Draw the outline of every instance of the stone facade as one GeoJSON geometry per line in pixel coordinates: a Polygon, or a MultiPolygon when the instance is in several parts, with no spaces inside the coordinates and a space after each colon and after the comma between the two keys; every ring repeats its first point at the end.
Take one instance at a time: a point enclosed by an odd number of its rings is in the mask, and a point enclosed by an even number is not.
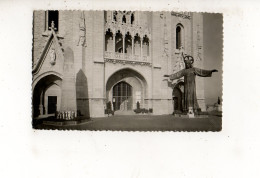
{"type": "MultiPolygon", "coordinates": [[[[97,11],[59,11],[57,18],[48,11],[34,11],[33,48],[33,117],[50,114],[55,111],[72,111],[78,114],[91,117],[104,117],[107,101],[118,106],[116,110],[135,110],[138,102],[141,108],[152,109],[154,114],[171,114],[174,110],[180,110],[183,94],[182,84],[184,80],[180,79],[171,84],[164,80],[163,75],[176,72],[184,67],[181,56],[181,52],[194,56],[195,61],[194,65],[203,68],[203,14],[193,13],[159,12],[97,11]],[[53,24],[48,22],[53,20],[53,24]]],[[[200,107],[205,110],[203,79],[197,78],[197,94],[200,107]]]]}

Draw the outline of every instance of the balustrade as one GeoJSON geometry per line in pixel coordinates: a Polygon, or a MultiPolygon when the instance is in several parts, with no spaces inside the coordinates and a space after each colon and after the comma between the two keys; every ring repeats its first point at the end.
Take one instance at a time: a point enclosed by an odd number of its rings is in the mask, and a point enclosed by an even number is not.
{"type": "Polygon", "coordinates": [[[107,59],[113,59],[120,60],[133,61],[146,62],[150,62],[150,56],[145,56],[141,57],[140,55],[133,55],[129,54],[125,53],[127,54],[122,53],[114,52],[105,51],[105,53],[104,57],[107,59]]]}
{"type": "Polygon", "coordinates": [[[104,56],[107,61],[115,61],[119,60],[118,62],[128,61],[132,62],[136,64],[140,63],[141,64],[145,63],[150,65],[151,47],[150,41],[151,37],[151,33],[147,26],[138,23],[133,20],[136,19],[131,17],[135,14],[132,12],[113,12],[109,11],[107,15],[107,19],[105,25],[105,32],[106,38],[105,44],[107,45],[105,49],[104,56]],[[123,20],[123,16],[125,16],[126,20],[123,20]]]}

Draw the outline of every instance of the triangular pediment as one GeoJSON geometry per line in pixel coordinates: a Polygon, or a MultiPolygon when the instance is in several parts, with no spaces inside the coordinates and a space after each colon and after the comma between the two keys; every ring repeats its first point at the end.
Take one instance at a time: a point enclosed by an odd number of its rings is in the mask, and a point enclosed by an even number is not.
{"type": "Polygon", "coordinates": [[[37,75],[41,70],[42,72],[50,70],[55,70],[56,67],[57,69],[57,65],[60,65],[61,61],[63,64],[63,54],[62,49],[60,45],[57,37],[54,31],[52,31],[52,32],[49,36],[47,41],[39,58],[34,66],[32,71],[33,75],[37,75]]]}

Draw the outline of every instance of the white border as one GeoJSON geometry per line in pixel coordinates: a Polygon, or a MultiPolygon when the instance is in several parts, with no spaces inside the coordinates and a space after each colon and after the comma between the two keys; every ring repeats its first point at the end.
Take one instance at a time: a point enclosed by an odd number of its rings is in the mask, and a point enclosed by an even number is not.
{"type": "Polygon", "coordinates": [[[1,144],[0,161],[1,165],[0,177],[105,177],[185,177],[259,177],[259,131],[258,127],[260,118],[259,99],[260,57],[259,53],[260,45],[259,20],[260,14],[258,1],[237,1],[233,0],[227,1],[190,1],[186,0],[170,1],[163,0],[157,1],[134,0],[130,1],[78,1],[58,0],[53,2],[49,0],[40,1],[36,3],[32,0],[22,1],[0,1],[0,21],[1,25],[0,38],[0,58],[1,62],[0,69],[0,104],[1,112],[0,135],[1,144]],[[104,9],[161,10],[216,12],[224,14],[224,62],[223,66],[224,74],[224,104],[223,131],[214,133],[210,132],[112,132],[68,131],[64,132],[54,131],[36,131],[31,129],[31,81],[32,11],[36,9],[104,9]]]}

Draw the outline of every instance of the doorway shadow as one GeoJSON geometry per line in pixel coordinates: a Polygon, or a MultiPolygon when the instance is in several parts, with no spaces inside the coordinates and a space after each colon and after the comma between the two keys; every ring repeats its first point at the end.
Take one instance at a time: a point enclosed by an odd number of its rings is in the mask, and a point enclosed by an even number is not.
{"type": "Polygon", "coordinates": [[[80,69],[76,76],[76,98],[77,98],[76,102],[77,106],[77,115],[79,116],[90,117],[90,106],[89,102],[88,87],[88,83],[87,78],[83,71],[80,69]]]}

